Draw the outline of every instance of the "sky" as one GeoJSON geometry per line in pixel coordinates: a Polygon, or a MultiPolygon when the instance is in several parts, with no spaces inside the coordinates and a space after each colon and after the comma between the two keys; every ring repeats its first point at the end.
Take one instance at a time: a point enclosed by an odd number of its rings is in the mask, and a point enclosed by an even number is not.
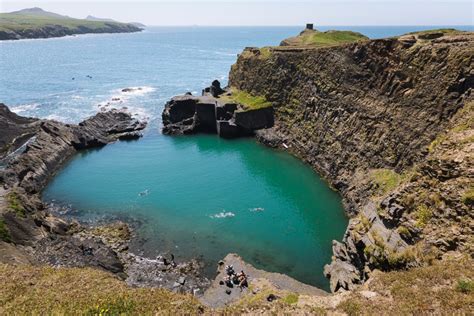
{"type": "Polygon", "coordinates": [[[30,7],[40,7],[45,10],[78,18],[84,18],[88,15],[113,19],[124,22],[141,22],[147,25],[247,25],[257,26],[264,25],[304,25],[311,22],[318,25],[474,25],[474,0],[289,0],[154,0],[123,1],[103,0],[0,0],[0,12],[8,12],[30,7]]]}

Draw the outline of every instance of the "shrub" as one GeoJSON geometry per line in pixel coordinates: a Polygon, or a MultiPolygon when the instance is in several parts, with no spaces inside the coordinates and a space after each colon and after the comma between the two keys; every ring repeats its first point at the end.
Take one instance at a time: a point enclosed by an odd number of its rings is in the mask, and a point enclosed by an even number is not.
{"type": "Polygon", "coordinates": [[[21,203],[19,196],[16,192],[9,192],[11,193],[7,194],[6,198],[8,205],[7,207],[16,214],[21,217],[25,217],[26,216],[26,212],[24,208],[21,203]]]}
{"type": "Polygon", "coordinates": [[[470,206],[474,205],[474,187],[472,187],[466,191],[463,195],[462,197],[462,201],[465,205],[470,206]]]}
{"type": "Polygon", "coordinates": [[[397,228],[397,232],[401,235],[401,237],[405,239],[409,239],[411,237],[411,233],[410,232],[406,226],[400,226],[397,228]]]}
{"type": "Polygon", "coordinates": [[[283,298],[283,301],[288,304],[295,304],[297,303],[299,298],[298,294],[292,293],[290,294],[289,294],[283,298]]]}
{"type": "Polygon", "coordinates": [[[456,289],[458,292],[465,293],[470,293],[474,291],[474,282],[470,280],[466,280],[462,279],[460,281],[459,279],[456,285],[456,289]]]}
{"type": "Polygon", "coordinates": [[[428,222],[431,218],[432,217],[432,213],[430,209],[424,204],[420,204],[416,209],[416,213],[417,221],[416,226],[420,228],[421,228],[425,227],[428,222]]]}
{"type": "Polygon", "coordinates": [[[4,220],[2,219],[0,219],[0,240],[7,242],[11,242],[11,237],[7,227],[4,220]]]}

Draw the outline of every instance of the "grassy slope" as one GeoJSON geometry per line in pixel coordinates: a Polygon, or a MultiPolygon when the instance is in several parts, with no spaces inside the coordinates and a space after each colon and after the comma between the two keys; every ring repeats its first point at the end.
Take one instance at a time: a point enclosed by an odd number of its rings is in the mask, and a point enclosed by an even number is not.
{"type": "Polygon", "coordinates": [[[436,262],[431,266],[412,269],[408,271],[397,271],[386,273],[377,273],[369,283],[362,289],[377,293],[377,299],[367,299],[360,290],[354,292],[337,307],[350,315],[367,314],[376,315],[383,311],[385,315],[433,314],[457,314],[461,315],[471,313],[474,308],[474,266],[473,260],[466,256],[436,262]]]}
{"type": "Polygon", "coordinates": [[[86,27],[92,30],[97,29],[103,29],[112,26],[116,26],[118,27],[128,25],[124,23],[114,22],[94,21],[70,18],[58,18],[46,16],[30,15],[22,14],[0,13],[0,31],[22,31],[30,29],[32,30],[52,26],[59,25],[74,30],[78,30],[78,27],[86,27]]]}
{"type": "Polygon", "coordinates": [[[322,314],[338,312],[344,312],[350,315],[366,314],[379,315],[382,309],[386,315],[394,315],[418,313],[467,314],[474,309],[474,263],[467,255],[435,262],[432,266],[416,268],[409,271],[379,272],[374,274],[370,282],[354,292],[326,297],[300,295],[265,286],[265,281],[257,286],[251,282],[249,293],[233,305],[217,310],[212,310],[202,305],[191,296],[172,293],[168,290],[144,288],[131,288],[109,273],[89,268],[64,268],[0,265],[0,314],[98,314],[107,315],[196,314],[200,313],[217,314],[263,313],[272,314],[322,314]],[[268,302],[267,298],[271,293],[280,298],[273,302],[268,302]],[[375,298],[368,298],[363,294],[368,292],[375,293],[375,298]]]}
{"type": "Polygon", "coordinates": [[[317,47],[330,46],[347,43],[353,42],[361,40],[367,40],[367,37],[360,33],[349,31],[340,31],[332,30],[324,32],[315,31],[311,30],[305,30],[300,35],[285,40],[284,42],[289,46],[308,46],[317,47]]]}
{"type": "Polygon", "coordinates": [[[107,315],[115,315],[123,313],[130,314],[152,314],[161,313],[198,314],[203,308],[199,302],[189,295],[179,295],[160,289],[151,289],[131,288],[110,274],[102,271],[89,268],[61,268],[22,266],[0,265],[0,314],[7,315],[15,314],[19,315],[32,314],[98,314],[107,315]]]}

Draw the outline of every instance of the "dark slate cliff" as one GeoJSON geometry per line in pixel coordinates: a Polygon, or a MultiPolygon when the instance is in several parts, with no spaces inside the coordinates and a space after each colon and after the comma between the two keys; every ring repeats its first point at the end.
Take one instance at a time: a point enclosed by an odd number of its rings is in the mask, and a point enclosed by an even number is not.
{"type": "MultiPolygon", "coordinates": [[[[461,197],[472,184],[472,174],[466,161],[472,162],[472,153],[464,155],[464,164],[427,161],[429,150],[438,136],[456,124],[472,128],[472,122],[460,123],[452,118],[474,98],[471,93],[474,82],[473,54],[474,50],[474,34],[459,32],[427,32],[394,38],[368,41],[322,48],[279,47],[259,49],[249,48],[240,55],[230,74],[230,87],[265,97],[275,105],[275,128],[256,133],[259,140],[271,146],[285,148],[310,164],[320,173],[342,194],[348,214],[353,217],[342,243],[334,242],[334,261],[325,271],[331,279],[331,289],[352,288],[354,283],[361,283],[375,267],[384,270],[423,264],[429,253],[439,253],[427,250],[433,248],[440,251],[469,249],[472,241],[465,237],[470,229],[459,229],[456,242],[429,240],[443,234],[434,228],[443,216],[456,218],[458,226],[469,218],[469,205],[461,201],[461,197]],[[452,186],[448,186],[436,174],[447,174],[452,186]],[[433,186],[432,191],[426,189],[430,182],[433,186]]],[[[472,145],[472,138],[466,137],[465,142],[472,145]]],[[[465,110],[465,115],[472,115],[472,111],[465,110]]],[[[428,157],[437,157],[435,151],[428,157]]],[[[447,232],[450,225],[444,224],[447,232]]],[[[450,239],[454,235],[445,233],[450,239]]]]}

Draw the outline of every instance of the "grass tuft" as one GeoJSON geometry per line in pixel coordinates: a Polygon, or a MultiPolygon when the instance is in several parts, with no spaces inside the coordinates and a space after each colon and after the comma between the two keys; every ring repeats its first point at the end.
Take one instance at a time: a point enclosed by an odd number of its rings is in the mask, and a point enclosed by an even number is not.
{"type": "Polygon", "coordinates": [[[19,195],[15,192],[11,192],[6,195],[7,204],[7,208],[12,211],[18,216],[24,218],[26,215],[26,211],[22,205],[19,195]]]}
{"type": "Polygon", "coordinates": [[[467,294],[470,293],[474,292],[474,282],[470,280],[463,279],[459,279],[456,285],[456,291],[467,294]]]}
{"type": "Polygon", "coordinates": [[[295,304],[297,303],[299,298],[298,294],[294,293],[291,293],[289,294],[283,298],[283,301],[288,304],[295,304]]]}
{"type": "Polygon", "coordinates": [[[471,187],[464,193],[462,197],[462,201],[465,205],[469,206],[473,206],[474,204],[474,187],[471,187]]]}
{"type": "Polygon", "coordinates": [[[253,110],[271,107],[272,103],[267,100],[264,96],[254,96],[249,93],[248,92],[234,89],[232,89],[232,94],[229,96],[222,96],[221,98],[223,102],[227,102],[231,103],[232,102],[237,103],[243,106],[245,110],[253,110]]]}
{"type": "Polygon", "coordinates": [[[420,228],[421,228],[425,227],[429,220],[430,220],[432,216],[432,212],[425,204],[422,204],[418,205],[415,211],[415,213],[417,220],[416,226],[420,228]]]}
{"type": "Polygon", "coordinates": [[[375,169],[370,172],[370,177],[375,184],[377,185],[378,191],[382,194],[389,192],[394,189],[400,184],[403,179],[401,175],[392,170],[388,169],[375,169]]]}

